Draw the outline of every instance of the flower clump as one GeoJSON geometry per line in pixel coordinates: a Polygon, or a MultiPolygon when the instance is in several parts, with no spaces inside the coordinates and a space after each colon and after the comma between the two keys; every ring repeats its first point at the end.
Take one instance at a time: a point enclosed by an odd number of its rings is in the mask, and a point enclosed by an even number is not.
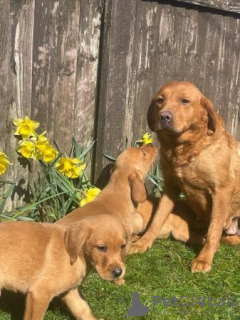
{"type": "MultiPolygon", "coordinates": [[[[44,176],[40,178],[39,185],[34,182],[35,194],[32,195],[30,207],[26,206],[25,211],[32,210],[32,215],[41,221],[46,211],[50,211],[45,208],[54,208],[49,216],[53,217],[56,220],[63,216],[73,208],[77,206],[82,206],[94,200],[99,194],[101,190],[91,184],[87,176],[86,169],[86,163],[82,160],[92,147],[94,143],[89,147],[85,148],[81,151],[77,143],[73,137],[71,152],[69,156],[59,150],[59,148],[55,149],[50,142],[45,131],[40,134],[37,133],[40,123],[27,117],[16,119],[12,122],[16,128],[14,134],[18,139],[17,152],[21,157],[38,161],[43,170],[44,176]]],[[[11,164],[6,155],[0,151],[0,175],[6,171],[8,166],[11,164]]],[[[145,133],[137,143],[141,145],[151,144],[154,141],[149,133],[145,133]]]]}
{"type": "Polygon", "coordinates": [[[69,178],[74,179],[82,175],[86,165],[84,162],[76,158],[62,157],[56,158],[59,156],[59,152],[52,146],[47,137],[45,132],[37,134],[36,130],[39,126],[39,122],[32,120],[27,116],[22,119],[15,119],[13,122],[16,127],[15,135],[20,136],[20,138],[17,150],[20,155],[28,159],[41,160],[46,163],[50,163],[56,159],[57,159],[55,167],[58,171],[64,175],[69,178]]]}
{"type": "Polygon", "coordinates": [[[35,160],[42,160],[47,163],[53,161],[58,155],[58,151],[53,148],[46,136],[46,132],[41,133],[43,134],[38,135],[35,130],[39,127],[39,122],[32,120],[27,116],[23,119],[15,119],[13,122],[16,127],[16,131],[15,131],[14,135],[20,136],[20,138],[17,150],[20,155],[27,159],[31,158],[35,160]]]}
{"type": "Polygon", "coordinates": [[[0,151],[0,175],[4,174],[10,164],[11,164],[6,154],[0,151]]]}

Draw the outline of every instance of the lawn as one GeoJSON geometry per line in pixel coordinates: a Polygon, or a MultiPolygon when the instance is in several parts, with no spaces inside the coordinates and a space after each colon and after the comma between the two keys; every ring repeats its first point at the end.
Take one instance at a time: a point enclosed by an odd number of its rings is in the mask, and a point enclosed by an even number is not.
{"type": "MultiPolygon", "coordinates": [[[[180,320],[184,319],[209,320],[227,319],[240,320],[240,246],[234,247],[222,244],[215,257],[212,271],[207,274],[191,274],[189,267],[190,263],[197,253],[180,242],[167,239],[165,240],[158,240],[150,250],[144,254],[138,254],[127,257],[126,285],[118,286],[100,279],[94,271],[90,274],[82,286],[82,293],[89,304],[95,316],[107,320],[119,320],[124,318],[154,320],[180,320]],[[149,312],[144,316],[131,317],[126,315],[127,311],[131,304],[132,292],[138,292],[143,305],[149,307],[149,312]],[[157,300],[166,300],[153,306],[153,299],[157,300]],[[175,296],[177,300],[182,297],[181,304],[186,306],[181,306],[179,301],[172,301],[175,296]]],[[[24,305],[24,297],[4,292],[0,301],[0,320],[22,320],[24,305]]],[[[45,317],[46,320],[68,320],[73,319],[56,298],[51,305],[45,317]]]]}

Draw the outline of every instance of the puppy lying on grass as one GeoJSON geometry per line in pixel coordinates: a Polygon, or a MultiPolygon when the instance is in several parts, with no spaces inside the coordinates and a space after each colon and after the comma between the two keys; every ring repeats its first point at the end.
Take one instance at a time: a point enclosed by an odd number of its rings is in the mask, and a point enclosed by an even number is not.
{"type": "MultiPolygon", "coordinates": [[[[185,200],[181,200],[179,199],[176,204],[174,208],[170,214],[162,227],[159,232],[157,237],[158,239],[167,238],[171,236],[176,240],[195,245],[200,245],[205,243],[205,239],[202,235],[206,233],[206,229],[207,227],[205,222],[201,220],[197,220],[196,215],[192,209],[188,205],[185,200]]],[[[139,214],[142,218],[142,230],[141,234],[143,234],[147,229],[155,215],[159,201],[159,198],[149,196],[145,202],[139,203],[136,209],[136,214],[139,214]]],[[[139,239],[136,236],[135,240],[139,239]]],[[[134,253],[134,250],[131,252],[134,253]]]]}
{"type": "Polygon", "coordinates": [[[59,226],[55,224],[28,222],[9,222],[0,224],[0,289],[4,288],[13,291],[18,291],[27,294],[24,320],[42,320],[50,302],[55,296],[61,295],[61,299],[65,302],[72,313],[78,320],[96,320],[87,303],[79,296],[78,287],[92,267],[96,270],[101,277],[106,280],[112,280],[123,277],[125,273],[124,259],[129,249],[128,235],[122,223],[116,217],[102,215],[85,218],[76,224],[68,227],[59,226]]]}

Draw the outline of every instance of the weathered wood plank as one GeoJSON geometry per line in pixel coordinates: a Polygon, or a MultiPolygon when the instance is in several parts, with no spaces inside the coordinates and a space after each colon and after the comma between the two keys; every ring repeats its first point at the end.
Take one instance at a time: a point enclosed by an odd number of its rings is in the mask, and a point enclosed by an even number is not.
{"type": "Polygon", "coordinates": [[[32,87],[32,109],[31,114],[33,118],[41,122],[42,131],[47,130],[50,136],[53,137],[54,129],[53,125],[55,116],[54,109],[54,90],[57,79],[57,34],[58,13],[59,7],[59,1],[55,0],[43,1],[45,0],[40,0],[35,3],[33,50],[33,64],[32,87]]]}
{"type": "Polygon", "coordinates": [[[86,0],[81,2],[80,6],[79,27],[78,44],[77,71],[76,69],[75,107],[73,111],[74,123],[73,128],[73,132],[77,140],[82,145],[90,144],[95,138],[95,127],[94,129],[96,112],[97,86],[98,75],[99,53],[101,26],[101,21],[103,12],[102,1],[100,0],[86,0]]]}
{"type": "MultiPolygon", "coordinates": [[[[0,109],[1,113],[0,130],[0,150],[5,152],[9,157],[12,162],[13,162],[15,158],[12,148],[15,147],[12,135],[12,116],[15,112],[16,106],[13,95],[13,71],[11,61],[11,55],[12,51],[11,44],[11,28],[10,1],[0,0],[0,33],[1,37],[0,48],[0,109]]],[[[2,180],[7,179],[5,180],[15,181],[15,169],[11,170],[8,170],[4,176],[0,176],[2,180]]],[[[11,203],[8,204],[8,209],[12,209],[11,203]]],[[[4,193],[5,188],[2,189],[0,194],[4,193]]]]}
{"type": "Polygon", "coordinates": [[[12,23],[12,64],[14,67],[15,74],[14,81],[14,99],[16,103],[17,107],[16,114],[15,116],[20,117],[27,115],[29,116],[31,112],[31,104],[32,82],[32,60],[33,38],[34,12],[35,0],[25,0],[18,2],[12,1],[11,9],[12,23]]]}
{"type": "Polygon", "coordinates": [[[132,95],[130,91],[133,85],[133,80],[135,76],[131,65],[133,56],[133,44],[135,33],[134,26],[135,22],[136,0],[131,0],[126,2],[107,0],[105,10],[105,17],[102,52],[101,53],[102,58],[101,63],[101,75],[99,87],[100,93],[100,100],[98,112],[97,142],[95,170],[95,179],[99,176],[102,169],[107,162],[103,158],[102,153],[110,153],[115,157],[125,146],[126,138],[132,137],[132,128],[133,104],[132,95]]]}
{"type": "Polygon", "coordinates": [[[240,4],[239,0],[177,0],[175,1],[189,3],[189,4],[193,4],[201,6],[209,7],[230,12],[240,13],[240,4]]]}
{"type": "Polygon", "coordinates": [[[131,92],[133,102],[131,106],[133,114],[132,120],[133,142],[139,139],[145,132],[149,130],[146,119],[146,114],[151,100],[155,92],[154,81],[157,72],[155,64],[156,59],[157,39],[157,32],[155,32],[154,27],[158,25],[161,17],[157,13],[157,7],[147,2],[146,5],[137,7],[137,16],[135,28],[134,50],[133,54],[135,62],[132,65],[135,71],[135,79],[133,79],[135,86],[135,90],[131,92]]]}
{"type": "Polygon", "coordinates": [[[0,46],[0,103],[1,116],[0,135],[0,149],[4,151],[9,151],[9,133],[11,129],[11,126],[9,122],[9,110],[13,104],[12,87],[11,57],[11,32],[10,9],[10,1],[0,0],[0,9],[1,13],[0,18],[0,33],[1,37],[0,46]]]}
{"type": "MultiPolygon", "coordinates": [[[[55,79],[53,97],[53,111],[54,115],[53,119],[53,123],[48,125],[48,129],[51,124],[53,132],[53,136],[61,148],[62,151],[69,152],[71,147],[71,143],[74,123],[74,114],[76,91],[76,80],[77,58],[79,26],[80,5],[80,1],[72,1],[69,3],[60,0],[58,10],[58,20],[56,24],[56,34],[54,35],[56,43],[56,58],[55,79]]],[[[51,86],[47,89],[51,90],[51,86]]]]}

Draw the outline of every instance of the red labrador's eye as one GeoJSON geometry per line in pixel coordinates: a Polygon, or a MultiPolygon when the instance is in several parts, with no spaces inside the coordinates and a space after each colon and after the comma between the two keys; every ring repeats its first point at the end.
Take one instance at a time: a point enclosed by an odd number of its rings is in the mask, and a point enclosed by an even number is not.
{"type": "Polygon", "coordinates": [[[162,102],[163,104],[163,97],[161,97],[157,99],[157,103],[161,104],[162,102]]]}
{"type": "Polygon", "coordinates": [[[181,99],[181,103],[186,104],[190,103],[190,101],[186,99],[181,99]]]}

